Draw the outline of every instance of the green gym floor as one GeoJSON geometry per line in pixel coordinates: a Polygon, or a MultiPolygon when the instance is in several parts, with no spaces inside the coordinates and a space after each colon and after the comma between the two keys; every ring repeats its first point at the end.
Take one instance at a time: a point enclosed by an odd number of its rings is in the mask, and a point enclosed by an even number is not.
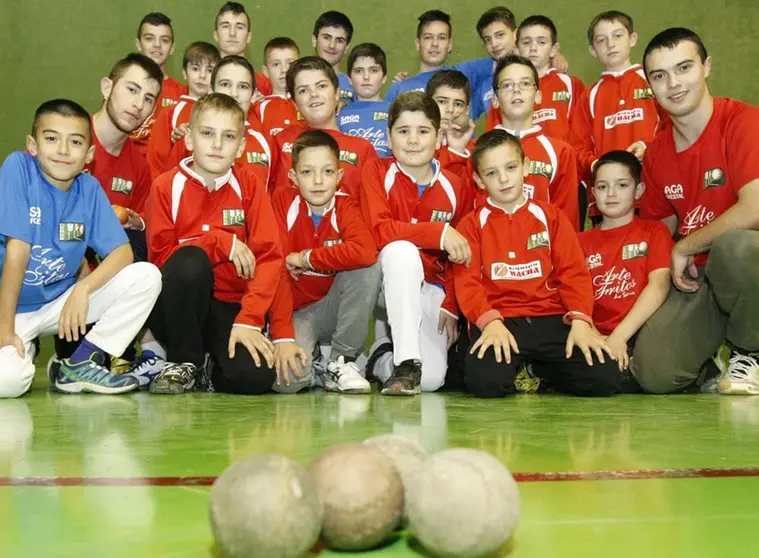
{"type": "MultiPolygon", "coordinates": [[[[757,557],[759,552],[753,545],[759,518],[759,398],[706,395],[660,397],[622,396],[601,400],[525,395],[502,400],[478,400],[459,394],[425,394],[420,397],[339,396],[318,391],[294,396],[237,397],[205,394],[161,398],[144,393],[121,396],[73,396],[50,393],[44,373],[40,369],[31,393],[21,399],[0,401],[0,558],[104,557],[216,557],[208,521],[209,484],[227,465],[254,453],[271,452],[287,455],[305,465],[331,443],[358,441],[384,432],[416,438],[430,453],[454,445],[487,450],[504,462],[520,481],[522,516],[515,537],[502,555],[516,558],[585,557],[757,557]]],[[[393,544],[362,556],[422,556],[413,543],[402,537],[393,544]]],[[[322,551],[319,556],[347,556],[351,554],[322,551]]]]}

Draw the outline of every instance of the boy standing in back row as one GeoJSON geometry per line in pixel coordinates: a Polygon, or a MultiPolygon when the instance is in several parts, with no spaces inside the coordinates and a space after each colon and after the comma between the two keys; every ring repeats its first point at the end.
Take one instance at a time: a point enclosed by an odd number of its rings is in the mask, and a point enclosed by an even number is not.
{"type": "Polygon", "coordinates": [[[312,40],[312,45],[317,55],[328,62],[337,76],[339,84],[339,101],[341,105],[348,105],[356,100],[356,92],[351,83],[348,76],[340,70],[340,64],[352,40],[353,32],[353,25],[349,18],[343,13],[336,11],[327,11],[319,16],[314,25],[312,40]]]}

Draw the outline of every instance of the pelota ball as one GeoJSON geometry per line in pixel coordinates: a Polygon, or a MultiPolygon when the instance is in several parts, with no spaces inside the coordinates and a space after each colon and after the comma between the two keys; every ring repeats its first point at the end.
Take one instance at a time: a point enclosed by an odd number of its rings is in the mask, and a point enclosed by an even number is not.
{"type": "Polygon", "coordinates": [[[402,481],[391,460],[376,448],[362,444],[340,444],[327,449],[310,464],[309,469],[318,493],[324,505],[324,516],[322,539],[328,547],[338,550],[365,550],[380,545],[394,530],[400,521],[404,504],[404,494],[402,481]]]}
{"type": "MultiPolygon", "coordinates": [[[[406,490],[411,477],[421,466],[427,456],[423,448],[416,442],[404,437],[390,434],[388,435],[382,435],[370,438],[364,441],[364,443],[376,448],[390,458],[399,474],[404,485],[404,493],[406,490]]],[[[407,500],[404,505],[404,513],[400,525],[404,527],[407,523],[407,511],[405,511],[408,505],[407,500]]]]}
{"type": "Polygon", "coordinates": [[[117,205],[112,205],[112,208],[117,217],[122,225],[126,223],[129,219],[129,215],[125,208],[121,206],[117,205]]]}
{"type": "Polygon", "coordinates": [[[305,556],[318,540],[323,518],[323,507],[312,481],[305,468],[290,459],[275,455],[257,455],[236,463],[225,470],[214,483],[211,493],[210,515],[212,530],[216,541],[226,558],[294,558],[305,556]]]}
{"type": "Polygon", "coordinates": [[[520,501],[518,487],[511,474],[502,463],[488,453],[470,449],[449,449],[429,457],[414,475],[407,488],[409,528],[423,546],[435,556],[450,558],[466,557],[471,558],[492,556],[509,540],[517,524],[520,512],[520,501]]]}

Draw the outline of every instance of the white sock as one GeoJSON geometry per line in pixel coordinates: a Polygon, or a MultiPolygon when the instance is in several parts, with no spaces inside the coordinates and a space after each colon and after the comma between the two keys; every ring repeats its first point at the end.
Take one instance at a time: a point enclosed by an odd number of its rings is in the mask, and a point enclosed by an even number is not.
{"type": "Polygon", "coordinates": [[[159,342],[154,340],[152,341],[141,343],[141,347],[143,351],[150,351],[165,360],[167,357],[167,353],[165,349],[159,342]]]}

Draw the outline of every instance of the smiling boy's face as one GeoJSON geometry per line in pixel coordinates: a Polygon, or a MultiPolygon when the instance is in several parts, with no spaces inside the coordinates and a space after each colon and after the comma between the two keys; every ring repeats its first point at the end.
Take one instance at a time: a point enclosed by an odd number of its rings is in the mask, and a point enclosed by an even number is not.
{"type": "Polygon", "coordinates": [[[294,95],[293,99],[297,108],[303,116],[308,125],[317,128],[335,118],[337,104],[339,100],[339,92],[323,70],[303,70],[297,73],[294,80],[294,95]]]}
{"type": "Polygon", "coordinates": [[[66,116],[55,113],[42,114],[37,121],[34,135],[27,136],[27,149],[31,155],[37,158],[43,173],[50,183],[61,189],[67,189],[77,175],[81,173],[87,163],[91,163],[94,153],[94,147],[91,143],[91,126],[89,121],[83,118],[75,116],[66,116]]]}

